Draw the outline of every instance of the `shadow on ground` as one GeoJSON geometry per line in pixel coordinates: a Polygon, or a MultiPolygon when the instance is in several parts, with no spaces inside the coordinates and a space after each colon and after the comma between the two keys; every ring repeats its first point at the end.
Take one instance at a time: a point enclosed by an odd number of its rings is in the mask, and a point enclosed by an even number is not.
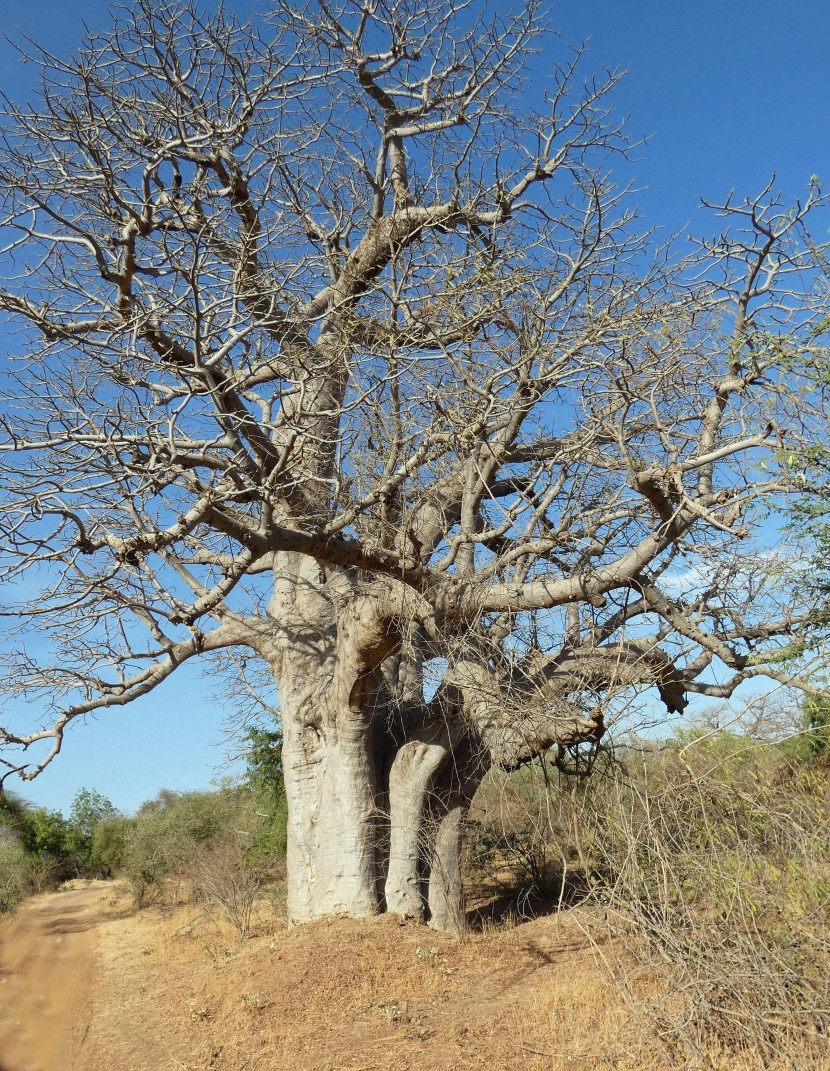
{"type": "Polygon", "coordinates": [[[575,907],[584,902],[588,894],[588,886],[583,876],[577,873],[564,875],[558,874],[545,874],[544,887],[519,881],[512,882],[503,880],[495,884],[483,884],[472,893],[473,905],[466,912],[467,927],[474,932],[479,932],[493,925],[501,925],[545,917],[564,909],[575,907]]]}

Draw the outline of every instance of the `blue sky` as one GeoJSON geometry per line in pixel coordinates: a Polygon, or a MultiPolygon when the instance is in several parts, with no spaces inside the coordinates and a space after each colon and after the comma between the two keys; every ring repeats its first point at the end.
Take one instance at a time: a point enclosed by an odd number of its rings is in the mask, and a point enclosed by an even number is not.
{"type": "Polygon", "coordinates": [[[711,224],[699,207],[701,197],[716,201],[734,188],[741,195],[758,193],[775,170],[779,185],[787,197],[801,196],[812,173],[830,183],[830,6],[822,0],[798,0],[785,4],[767,0],[697,0],[693,3],[652,0],[574,0],[558,5],[556,21],[569,41],[591,38],[590,60],[600,66],[629,67],[629,73],[617,96],[620,110],[631,117],[631,131],[650,139],[640,152],[635,174],[646,189],[638,197],[648,224],[678,229],[690,223],[694,232],[705,232],[711,224]]]}
{"type": "MultiPolygon", "coordinates": [[[[714,223],[699,206],[701,197],[717,201],[734,188],[739,195],[759,193],[775,170],[778,185],[788,199],[801,196],[814,173],[830,186],[830,4],[825,0],[734,0],[678,2],[671,0],[572,0],[551,6],[551,21],[573,44],[590,38],[585,75],[604,67],[631,69],[616,97],[619,113],[630,115],[630,134],[646,140],[628,174],[641,190],[636,196],[645,225],[710,233],[714,223]]],[[[190,669],[143,702],[73,727],[63,756],[22,794],[39,804],[66,810],[79,787],[95,788],[128,812],[163,788],[200,788],[224,773],[227,750],[221,729],[225,711],[210,699],[212,684],[190,669]]],[[[85,23],[96,29],[107,26],[109,4],[101,0],[31,0],[26,4],[0,0],[0,25],[31,35],[52,51],[63,55],[78,48],[85,23]]],[[[26,87],[31,68],[21,63],[10,46],[0,41],[0,89],[13,97],[26,87]]]]}

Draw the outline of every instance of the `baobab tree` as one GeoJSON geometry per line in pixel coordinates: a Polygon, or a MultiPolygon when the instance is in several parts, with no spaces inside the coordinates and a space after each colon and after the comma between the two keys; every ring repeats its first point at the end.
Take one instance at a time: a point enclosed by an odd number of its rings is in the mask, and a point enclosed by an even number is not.
{"type": "Polygon", "coordinates": [[[269,19],[249,25],[190,5],[141,1],[70,61],[37,51],[42,80],[35,105],[7,107],[2,152],[4,266],[0,305],[17,340],[2,400],[4,576],[34,597],[9,609],[22,636],[39,634],[37,660],[19,644],[9,648],[9,692],[49,701],[48,725],[0,729],[7,771],[34,778],[59,752],[72,720],[146,696],[193,658],[231,650],[264,661],[279,690],[288,804],[289,919],[296,922],[339,910],[362,917],[386,908],[451,930],[461,927],[460,844],[464,813],[484,772],[549,754],[566,766],[570,749],[602,738],[610,702],[629,689],[653,688],[668,711],[682,711],[689,691],[726,695],[751,675],[782,675],[781,660],[810,616],[766,562],[741,552],[778,481],[775,461],[787,423],[797,346],[818,344],[809,296],[807,215],[820,200],[817,189],[787,212],[770,197],[721,206],[726,236],[683,260],[641,236],[608,170],[627,145],[608,103],[618,75],[582,82],[577,55],[546,34],[538,5],[525,2],[512,14],[451,0],[277,2],[269,19]],[[539,41],[562,53],[545,91],[527,89],[539,41]]]}

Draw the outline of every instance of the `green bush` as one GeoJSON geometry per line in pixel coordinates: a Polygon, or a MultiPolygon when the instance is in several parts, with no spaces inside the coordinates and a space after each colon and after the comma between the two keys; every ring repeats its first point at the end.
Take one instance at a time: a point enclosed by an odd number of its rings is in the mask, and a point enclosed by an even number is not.
{"type": "Polygon", "coordinates": [[[0,915],[14,911],[30,890],[30,870],[29,859],[25,850],[12,833],[6,829],[0,828],[0,915]]]}
{"type": "Polygon", "coordinates": [[[255,803],[258,820],[254,828],[253,838],[246,854],[250,861],[276,863],[284,859],[286,853],[288,810],[284,784],[281,756],[282,750],[282,735],[280,731],[251,728],[247,731],[246,770],[245,785],[251,794],[255,803]]]}
{"type": "Polygon", "coordinates": [[[123,848],[123,872],[131,883],[135,902],[139,905],[159,896],[164,882],[173,875],[190,879],[195,859],[203,857],[205,847],[231,840],[237,845],[239,862],[255,842],[258,819],[255,804],[250,792],[243,787],[226,784],[213,792],[172,793],[166,790],[154,800],[144,804],[125,833],[123,848]]]}
{"type": "Polygon", "coordinates": [[[48,856],[57,861],[63,858],[66,854],[67,837],[69,829],[68,824],[62,815],[56,811],[50,811],[44,808],[25,808],[19,816],[17,825],[22,845],[30,854],[48,856]]]}
{"type": "Polygon", "coordinates": [[[127,862],[129,841],[136,821],[122,816],[103,820],[97,823],[92,834],[90,848],[90,861],[107,878],[123,870],[127,862]]]}
{"type": "Polygon", "coordinates": [[[825,760],[830,758],[830,704],[828,700],[811,696],[807,696],[802,704],[803,726],[803,749],[808,760],[825,760]]]}

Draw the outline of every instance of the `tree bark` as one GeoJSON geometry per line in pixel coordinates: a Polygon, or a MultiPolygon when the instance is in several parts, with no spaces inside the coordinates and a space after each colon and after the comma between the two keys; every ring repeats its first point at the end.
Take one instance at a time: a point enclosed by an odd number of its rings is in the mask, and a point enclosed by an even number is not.
{"type": "Polygon", "coordinates": [[[431,856],[428,890],[428,919],[430,927],[461,936],[466,928],[466,918],[461,867],[463,823],[470,803],[458,799],[437,819],[431,856]]]}
{"type": "Polygon", "coordinates": [[[462,874],[462,851],[464,823],[472,800],[486,771],[487,765],[480,741],[475,733],[468,733],[454,747],[449,761],[443,767],[431,794],[428,821],[431,830],[427,905],[429,926],[461,936],[467,928],[462,874]]]}
{"type": "Polygon", "coordinates": [[[388,871],[385,886],[385,903],[388,911],[423,921],[426,909],[427,861],[430,852],[425,825],[429,797],[436,775],[449,756],[447,741],[428,742],[411,739],[397,751],[389,773],[389,810],[390,832],[388,871]]]}
{"type": "Polygon", "coordinates": [[[354,917],[372,916],[379,910],[377,858],[378,830],[374,760],[366,735],[355,738],[340,733],[329,717],[320,725],[313,724],[313,711],[294,712],[290,715],[284,710],[283,764],[289,817],[287,843],[288,921],[291,925],[331,913],[344,913],[354,917]]]}
{"type": "Polygon", "coordinates": [[[274,626],[269,659],[278,685],[283,726],[283,765],[288,811],[287,850],[288,920],[291,925],[338,911],[362,918],[378,911],[376,765],[373,750],[374,720],[362,710],[349,707],[349,695],[338,683],[338,601],[330,580],[313,560],[302,555],[279,555],[274,567],[274,588],[269,610],[274,626]]]}

